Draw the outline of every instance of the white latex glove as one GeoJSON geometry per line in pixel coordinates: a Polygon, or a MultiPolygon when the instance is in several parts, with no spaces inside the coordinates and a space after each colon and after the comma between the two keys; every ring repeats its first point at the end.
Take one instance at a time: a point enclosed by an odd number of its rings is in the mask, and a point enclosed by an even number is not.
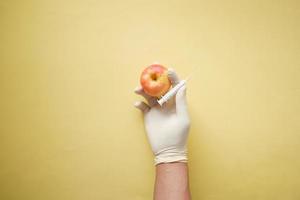
{"type": "MultiPolygon", "coordinates": [[[[141,110],[144,115],[144,119],[145,127],[150,145],[155,156],[154,160],[156,165],[160,163],[179,162],[187,162],[187,149],[186,145],[190,124],[189,116],[187,108],[186,99],[186,87],[184,86],[177,92],[176,96],[171,99],[161,107],[157,102],[157,99],[146,94],[141,87],[135,88],[135,93],[142,95],[146,99],[147,103],[140,101],[134,103],[135,107],[141,110]]],[[[173,87],[180,81],[174,70],[170,69],[168,71],[168,75],[173,87]]]]}

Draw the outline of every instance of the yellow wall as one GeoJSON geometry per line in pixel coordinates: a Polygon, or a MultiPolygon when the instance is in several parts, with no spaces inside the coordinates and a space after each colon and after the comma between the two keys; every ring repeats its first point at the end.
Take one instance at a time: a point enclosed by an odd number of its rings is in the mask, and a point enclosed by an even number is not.
{"type": "Polygon", "coordinates": [[[264,1],[258,0],[250,1],[159,1],[69,0],[18,0],[7,1],[1,0],[0,5],[0,78],[0,200],[151,200],[154,177],[153,158],[143,130],[142,115],[131,105],[138,98],[132,91],[138,83],[139,74],[144,66],[154,61],[174,67],[183,78],[195,66],[200,66],[197,74],[188,85],[188,99],[192,122],[189,145],[191,191],[194,200],[300,200],[300,194],[300,25],[300,1],[264,1]]]}

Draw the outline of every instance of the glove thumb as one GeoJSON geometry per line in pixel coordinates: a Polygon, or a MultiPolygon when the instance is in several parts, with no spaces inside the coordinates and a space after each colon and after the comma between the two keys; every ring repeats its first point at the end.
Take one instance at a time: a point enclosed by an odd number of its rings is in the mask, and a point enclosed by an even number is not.
{"type": "Polygon", "coordinates": [[[176,95],[176,109],[177,115],[180,117],[184,117],[182,118],[188,119],[188,114],[186,98],[186,85],[185,85],[181,87],[178,91],[176,95]]]}

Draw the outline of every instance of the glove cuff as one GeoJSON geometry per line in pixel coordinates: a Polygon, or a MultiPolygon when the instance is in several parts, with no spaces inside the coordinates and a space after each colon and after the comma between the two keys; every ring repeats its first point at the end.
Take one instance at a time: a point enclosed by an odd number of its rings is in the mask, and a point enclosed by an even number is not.
{"type": "Polygon", "coordinates": [[[158,153],[155,154],[155,158],[154,161],[155,165],[162,163],[180,162],[186,162],[188,161],[187,156],[187,149],[185,148],[180,150],[175,148],[173,148],[171,147],[158,152],[158,153]]]}

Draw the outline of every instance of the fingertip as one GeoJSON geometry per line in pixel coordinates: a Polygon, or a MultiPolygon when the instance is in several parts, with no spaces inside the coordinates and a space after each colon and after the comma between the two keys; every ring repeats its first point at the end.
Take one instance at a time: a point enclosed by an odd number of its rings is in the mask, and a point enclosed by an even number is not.
{"type": "Polygon", "coordinates": [[[175,70],[172,68],[168,68],[168,75],[169,77],[174,75],[175,74],[176,74],[175,70]]]}
{"type": "Polygon", "coordinates": [[[172,84],[172,86],[174,86],[178,84],[180,80],[178,76],[173,68],[168,68],[168,77],[172,84]]]}
{"type": "Polygon", "coordinates": [[[134,90],[135,93],[139,94],[143,89],[141,86],[137,86],[134,90]]]}
{"type": "Polygon", "coordinates": [[[136,103],[135,101],[133,105],[137,108],[140,106],[141,102],[136,101],[136,103]]]}
{"type": "Polygon", "coordinates": [[[186,91],[187,89],[186,84],[185,84],[179,89],[182,91],[186,91]]]}
{"type": "Polygon", "coordinates": [[[138,109],[142,111],[144,113],[146,113],[150,108],[147,104],[141,101],[138,101],[134,103],[134,106],[138,109]]]}
{"type": "Polygon", "coordinates": [[[178,96],[182,96],[186,94],[187,87],[185,86],[187,85],[183,85],[178,91],[177,94],[178,96]]]}

